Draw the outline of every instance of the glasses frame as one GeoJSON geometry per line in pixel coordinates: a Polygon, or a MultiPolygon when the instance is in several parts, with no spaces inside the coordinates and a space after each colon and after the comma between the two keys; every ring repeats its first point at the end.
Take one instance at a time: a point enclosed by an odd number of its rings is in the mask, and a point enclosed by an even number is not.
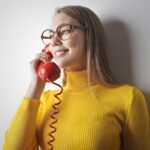
{"type": "Polygon", "coordinates": [[[60,33],[60,29],[64,26],[70,26],[71,33],[74,29],[78,29],[83,30],[83,27],[81,26],[73,25],[65,23],[62,24],[60,24],[56,29],[56,31],[50,30],[52,29],[47,29],[42,32],[41,37],[42,42],[46,45],[48,44],[44,42],[44,39],[51,39],[48,37],[44,36],[44,33],[47,31],[53,32],[54,33],[53,38],[54,39],[56,33],[57,35],[60,39],[64,41],[70,39],[72,36],[72,32],[71,35],[68,39],[62,39],[60,33]]]}

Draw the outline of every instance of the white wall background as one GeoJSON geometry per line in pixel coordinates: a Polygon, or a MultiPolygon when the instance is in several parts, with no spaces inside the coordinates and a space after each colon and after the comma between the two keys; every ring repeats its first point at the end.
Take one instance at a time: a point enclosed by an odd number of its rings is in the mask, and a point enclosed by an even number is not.
{"type": "MultiPolygon", "coordinates": [[[[128,82],[140,88],[144,93],[149,103],[150,99],[150,66],[149,68],[150,60],[150,32],[149,28],[150,22],[150,17],[147,15],[150,14],[150,8],[149,10],[150,1],[146,0],[127,0],[123,1],[117,0],[77,0],[75,1],[65,0],[14,0],[1,0],[0,3],[0,75],[0,145],[1,148],[4,140],[4,133],[19,105],[27,89],[30,79],[29,61],[34,57],[36,53],[40,51],[43,45],[40,39],[40,35],[43,30],[49,26],[51,17],[56,7],[71,4],[76,5],[83,5],[88,7],[95,11],[101,19],[104,25],[108,37],[109,47],[109,52],[108,52],[112,68],[115,75],[121,82],[128,82]]],[[[53,88],[49,84],[46,88],[53,88]]]]}

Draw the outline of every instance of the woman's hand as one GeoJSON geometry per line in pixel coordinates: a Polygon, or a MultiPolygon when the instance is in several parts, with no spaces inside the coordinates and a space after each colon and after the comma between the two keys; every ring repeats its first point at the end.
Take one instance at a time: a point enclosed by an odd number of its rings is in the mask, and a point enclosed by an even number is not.
{"type": "Polygon", "coordinates": [[[36,54],[36,55],[34,59],[30,61],[31,77],[31,81],[28,88],[26,93],[25,96],[26,97],[30,99],[32,99],[39,100],[43,90],[45,86],[46,82],[40,79],[38,75],[38,67],[41,61],[45,62],[44,63],[48,61],[51,61],[52,57],[46,53],[44,52],[43,52],[36,54]]]}
{"type": "Polygon", "coordinates": [[[30,61],[31,76],[31,78],[32,80],[37,79],[39,78],[38,73],[38,67],[41,61],[45,63],[45,62],[50,61],[51,61],[52,57],[51,59],[51,56],[44,52],[40,52],[42,53],[37,53],[34,59],[30,61]]]}

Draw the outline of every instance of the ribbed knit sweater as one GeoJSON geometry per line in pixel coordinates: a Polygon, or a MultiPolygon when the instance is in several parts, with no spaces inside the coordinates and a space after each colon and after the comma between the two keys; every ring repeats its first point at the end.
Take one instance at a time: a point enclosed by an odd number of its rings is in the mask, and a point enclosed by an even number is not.
{"type": "MultiPolygon", "coordinates": [[[[147,107],[145,99],[140,90],[135,87],[127,85],[123,85],[116,87],[107,87],[101,84],[93,84],[89,90],[86,78],[87,74],[85,70],[84,71],[74,72],[67,72],[67,84],[63,89],[63,93],[59,96],[62,102],[58,108],[60,112],[54,116],[59,120],[54,125],[58,130],[54,133],[55,141],[53,142],[54,150],[150,150],[150,136],[149,119],[147,107]]],[[[19,108],[14,117],[5,135],[5,141],[3,146],[3,150],[37,150],[39,146],[43,150],[47,150],[51,148],[47,143],[51,137],[47,134],[53,129],[48,126],[54,120],[49,116],[54,110],[51,105],[59,101],[53,96],[60,90],[48,90],[43,92],[40,100],[29,99],[24,97],[19,108]]]]}

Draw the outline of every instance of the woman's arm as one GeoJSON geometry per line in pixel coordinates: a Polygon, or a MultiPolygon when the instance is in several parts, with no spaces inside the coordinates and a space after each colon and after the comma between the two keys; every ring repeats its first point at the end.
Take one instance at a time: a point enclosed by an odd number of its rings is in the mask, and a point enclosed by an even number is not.
{"type": "MultiPolygon", "coordinates": [[[[3,146],[3,150],[30,150],[28,149],[37,150],[38,148],[36,128],[36,121],[38,116],[40,116],[40,114],[38,112],[40,104],[40,98],[43,97],[41,94],[44,95],[44,93],[43,91],[45,86],[45,82],[41,80],[38,76],[37,68],[41,60],[44,61],[48,60],[48,58],[46,54],[44,53],[40,53],[36,55],[35,59],[30,62],[31,72],[31,81],[28,88],[26,93],[19,108],[11,122],[10,126],[7,130],[5,136],[4,144],[3,146]]],[[[41,106],[40,109],[42,108],[41,106]]]]}
{"type": "Polygon", "coordinates": [[[123,150],[150,150],[150,131],[149,118],[148,111],[146,103],[144,96],[138,89],[134,88],[132,95],[132,100],[130,104],[129,104],[125,125],[123,128],[123,136],[122,138],[123,150]]]}
{"type": "Polygon", "coordinates": [[[11,122],[10,126],[7,130],[5,134],[5,138],[3,148],[3,150],[29,150],[27,149],[37,150],[38,148],[36,133],[36,122],[37,114],[40,103],[40,101],[32,100],[28,99],[24,97],[22,102],[19,108],[11,122]]]}
{"type": "Polygon", "coordinates": [[[50,61],[51,61],[51,58],[44,52],[40,52],[42,53],[38,53],[35,58],[35,60],[34,58],[31,62],[30,60],[31,76],[31,81],[27,91],[25,95],[25,97],[29,98],[30,99],[40,100],[39,99],[43,90],[45,86],[45,82],[40,79],[38,75],[38,66],[42,60],[43,62],[50,61]]]}

